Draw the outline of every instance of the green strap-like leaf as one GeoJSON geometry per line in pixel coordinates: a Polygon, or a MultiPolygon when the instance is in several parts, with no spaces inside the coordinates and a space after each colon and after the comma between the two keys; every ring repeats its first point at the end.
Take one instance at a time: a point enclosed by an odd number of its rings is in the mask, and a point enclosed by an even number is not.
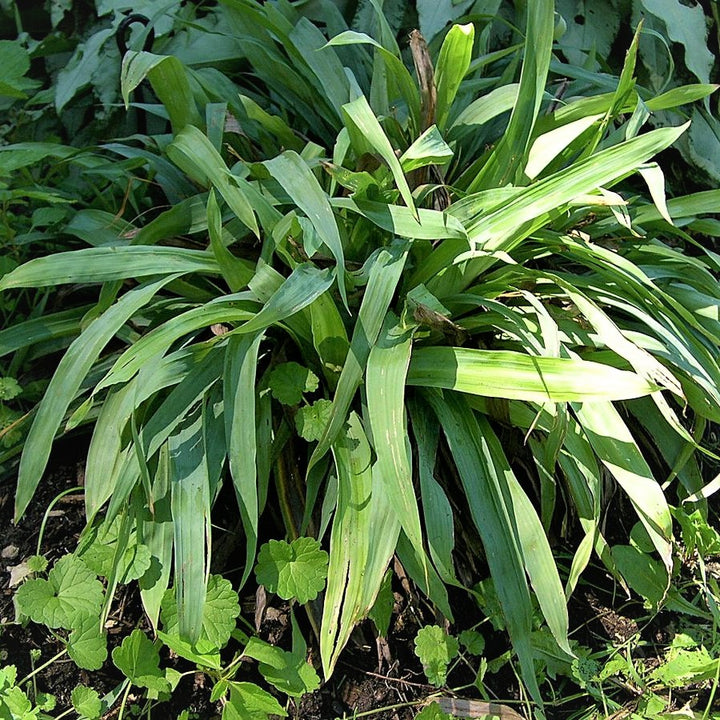
{"type": "Polygon", "coordinates": [[[323,670],[326,680],[332,673],[340,653],[346,644],[354,627],[371,609],[381,585],[388,564],[396,546],[400,525],[395,512],[384,493],[382,484],[373,477],[371,449],[359,419],[355,413],[351,413],[344,434],[337,438],[332,448],[338,479],[338,498],[331,532],[328,574],[320,635],[320,647],[323,670]]]}
{"type": "Polygon", "coordinates": [[[201,413],[197,413],[168,438],[171,500],[174,534],[174,551],[175,587],[180,635],[193,644],[200,638],[206,590],[206,542],[210,529],[210,508],[207,465],[203,438],[201,413]]]}
{"type": "Polygon", "coordinates": [[[430,554],[442,580],[449,584],[459,584],[455,576],[452,554],[455,543],[455,534],[452,507],[444,490],[435,477],[434,472],[438,452],[439,428],[432,414],[427,407],[416,401],[410,401],[408,407],[412,423],[413,435],[417,449],[419,479],[427,542],[430,554]]]}
{"type": "Polygon", "coordinates": [[[408,207],[343,197],[330,200],[333,207],[346,209],[352,212],[362,215],[381,228],[396,235],[413,239],[426,239],[435,240],[448,238],[467,239],[467,233],[461,222],[452,216],[441,211],[419,208],[418,212],[419,222],[408,207]]]}
{"type": "Polygon", "coordinates": [[[412,335],[398,326],[397,319],[392,313],[388,313],[383,330],[369,354],[366,371],[367,414],[372,434],[374,448],[377,458],[375,468],[376,477],[381,483],[406,535],[416,549],[419,557],[425,560],[419,510],[412,479],[411,459],[405,412],[405,383],[412,346],[412,335]]]}
{"type": "Polygon", "coordinates": [[[250,193],[249,183],[243,179],[231,174],[221,156],[203,132],[196,127],[189,125],[178,133],[167,149],[167,154],[175,164],[199,182],[214,185],[239,220],[257,236],[260,234],[251,199],[255,201],[257,193],[250,193]]]}
{"type": "Polygon", "coordinates": [[[176,133],[188,125],[201,125],[202,121],[193,96],[186,68],[176,57],[156,55],[148,52],[128,52],[123,59],[121,77],[121,84],[123,99],[127,108],[129,104],[129,94],[147,77],[159,99],[165,105],[176,133]]]}
{"type": "Polygon", "coordinates": [[[390,142],[364,96],[360,96],[355,100],[343,106],[343,111],[348,129],[352,137],[358,133],[364,143],[378,153],[387,164],[392,173],[399,191],[405,203],[419,222],[419,219],[410,188],[399,161],[390,142]]]}
{"type": "Polygon", "coordinates": [[[10,326],[0,332],[0,358],[21,349],[44,342],[73,337],[79,333],[81,320],[93,306],[86,306],[49,314],[10,326]]]}
{"type": "Polygon", "coordinates": [[[444,393],[428,392],[423,395],[434,411],[446,437],[465,492],[471,515],[483,542],[486,556],[515,650],[519,658],[524,680],[535,700],[541,700],[535,675],[530,637],[533,609],[520,545],[514,525],[514,518],[508,507],[509,498],[503,488],[503,467],[496,466],[489,440],[485,435],[474,414],[462,396],[453,392],[444,393]]]}
{"type": "Polygon", "coordinates": [[[487,444],[487,453],[498,473],[501,486],[506,497],[507,506],[514,523],[524,565],[544,616],[558,645],[568,654],[572,654],[568,641],[568,616],[563,589],[549,543],[541,522],[530,500],[512,471],[498,439],[486,418],[478,416],[477,421],[483,437],[487,444]]]}
{"type": "Polygon", "coordinates": [[[255,408],[256,402],[256,373],[261,334],[256,336],[240,335],[231,338],[227,348],[223,382],[225,429],[230,469],[245,532],[246,561],[240,585],[244,584],[253,567],[257,545],[259,514],[259,505],[256,462],[257,446],[255,408]]]}
{"type": "Polygon", "coordinates": [[[480,172],[468,186],[467,191],[474,192],[483,188],[502,186],[515,182],[517,171],[524,166],[526,151],[544,95],[553,44],[555,4],[553,0],[534,0],[526,6],[527,19],[524,56],[517,98],[506,131],[480,172]]]}
{"type": "Polygon", "coordinates": [[[251,310],[238,308],[238,302],[252,298],[251,293],[238,293],[190,310],[172,318],[139,339],[121,355],[110,370],[95,388],[95,392],[112,385],[129,381],[133,376],[149,363],[156,362],[164,355],[175,341],[201,328],[208,328],[217,323],[227,323],[249,321],[256,316],[251,310]]]}
{"type": "MultiPolygon", "coordinates": [[[[195,363],[172,391],[166,397],[155,412],[145,423],[139,434],[143,455],[147,458],[151,458],[159,451],[172,433],[185,422],[188,417],[222,376],[225,346],[214,346],[201,364],[195,363]]],[[[107,510],[106,516],[111,518],[121,510],[131,492],[140,480],[140,471],[137,459],[137,455],[131,446],[131,452],[124,454],[107,510]]]]}
{"type": "Polygon", "coordinates": [[[439,346],[435,347],[419,347],[414,350],[407,381],[411,385],[445,388],[483,396],[525,400],[542,403],[547,402],[592,401],[625,399],[644,396],[657,390],[658,386],[637,374],[594,362],[568,358],[536,357],[512,351],[488,350],[439,346]]]}
{"type": "Polygon", "coordinates": [[[45,287],[63,284],[78,283],[94,284],[130,278],[140,278],[155,275],[167,275],[177,273],[219,274],[220,270],[214,257],[203,251],[166,247],[127,246],[91,248],[54,254],[34,259],[20,266],[0,279],[0,290],[23,287],[45,287]]]}
{"type": "Polygon", "coordinates": [[[443,42],[435,69],[435,79],[437,91],[436,112],[436,121],[440,131],[444,130],[447,118],[458,90],[470,65],[474,39],[474,27],[471,23],[466,25],[454,25],[447,34],[443,42]]]}
{"type": "Polygon", "coordinates": [[[286,151],[281,155],[264,163],[272,175],[309,219],[320,237],[332,254],[337,263],[337,275],[340,294],[347,307],[347,300],[344,279],[344,252],[339,232],[328,197],[304,160],[295,151],[286,151]]]}
{"type": "Polygon", "coordinates": [[[129,318],[145,306],[160,289],[174,278],[170,276],[138,287],[130,291],[93,322],[70,346],[60,362],[37,409],[36,415],[27,437],[20,463],[15,504],[15,517],[16,521],[22,516],[35,491],[45,469],[55,436],[66,412],[86,376],[102,350],[129,318]]]}
{"type": "Polygon", "coordinates": [[[221,272],[231,291],[236,292],[247,285],[253,276],[253,270],[248,267],[247,262],[235,257],[224,244],[222,238],[222,219],[215,195],[211,189],[207,204],[207,224],[210,237],[212,250],[221,272]]]}
{"type": "Polygon", "coordinates": [[[399,281],[409,249],[408,243],[399,240],[377,254],[370,268],[368,284],[365,291],[345,363],[342,370],[333,402],[331,419],[310,460],[310,468],[326,453],[345,422],[353,399],[361,382],[370,351],[376,340],[399,281]]]}
{"type": "Polygon", "coordinates": [[[647,531],[666,568],[668,588],[672,569],[672,520],[664,494],[625,423],[612,403],[593,403],[575,407],[576,415],[594,451],[629,497],[641,522],[647,531]]]}
{"type": "Polygon", "coordinates": [[[153,628],[157,631],[161,601],[169,584],[173,554],[174,532],[170,501],[170,479],[168,446],[164,444],[159,454],[156,472],[154,476],[152,490],[155,500],[151,519],[139,522],[138,530],[139,536],[150,552],[155,561],[145,575],[139,582],[140,593],[144,609],[153,628]]]}
{"type": "Polygon", "coordinates": [[[181,349],[168,355],[155,362],[146,364],[137,375],[128,382],[111,389],[106,396],[97,419],[88,451],[85,474],[85,504],[87,517],[92,518],[113,493],[124,460],[123,451],[125,431],[132,415],[137,407],[158,392],[181,382],[193,368],[207,365],[206,360],[212,348],[208,343],[181,349]]]}
{"type": "MultiPolygon", "coordinates": [[[[373,83],[379,82],[384,79],[387,86],[384,99],[385,103],[394,101],[397,97],[402,99],[408,107],[410,118],[416,129],[419,125],[420,113],[420,98],[417,86],[407,68],[398,55],[395,54],[365,33],[348,30],[337,35],[330,40],[328,45],[338,46],[345,45],[368,44],[376,49],[376,59],[374,65],[378,69],[373,72],[373,83]]],[[[375,106],[377,113],[383,110],[375,106]]]]}

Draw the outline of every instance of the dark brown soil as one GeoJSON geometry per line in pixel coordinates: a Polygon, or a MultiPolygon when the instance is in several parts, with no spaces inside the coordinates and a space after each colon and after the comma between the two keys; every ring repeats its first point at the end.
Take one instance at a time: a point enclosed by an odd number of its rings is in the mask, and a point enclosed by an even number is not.
{"type": "MultiPolygon", "coordinates": [[[[291,720],[348,720],[363,712],[375,720],[413,720],[423,702],[438,691],[427,682],[413,648],[418,627],[436,622],[432,609],[407,582],[396,581],[394,613],[387,641],[379,640],[370,621],[357,628],[331,679],[315,692],[285,705],[291,720]]],[[[43,627],[29,623],[26,628],[14,622],[12,570],[36,551],[39,530],[48,506],[62,491],[83,484],[83,444],[62,444],[53,457],[52,470],[41,485],[24,518],[16,525],[12,524],[14,486],[7,481],[0,483],[0,665],[16,664],[20,679],[64,649],[62,643],[43,627]]],[[[611,644],[620,646],[639,632],[645,641],[645,666],[657,663],[672,636],[673,617],[663,612],[650,624],[642,624],[647,615],[640,602],[626,602],[613,594],[616,590],[599,569],[594,583],[591,569],[586,582],[573,596],[570,607],[572,638],[586,646],[601,649],[611,644]]],[[[211,680],[163,648],[162,663],[186,674],[169,701],[153,710],[152,717],[173,719],[187,709],[196,720],[218,719],[222,707],[210,701],[211,680]]],[[[117,687],[124,677],[109,660],[100,671],[89,673],[79,669],[65,657],[50,664],[36,675],[37,689],[55,694],[59,713],[70,706],[70,692],[79,682],[95,688],[102,696],[117,687]]],[[[52,562],[75,548],[84,523],[82,490],[59,499],[47,519],[40,551],[52,562]]],[[[135,626],[150,632],[134,585],[121,587],[116,594],[108,626],[109,649],[116,647],[135,626]]],[[[287,649],[291,642],[288,604],[278,598],[269,597],[258,635],[287,649]]],[[[497,672],[485,675],[485,688],[493,697],[517,707],[520,693],[516,677],[507,664],[497,672]]],[[[464,592],[451,591],[451,603],[457,611],[458,625],[451,629],[456,634],[480,621],[484,617],[464,592]]],[[[466,686],[461,695],[468,699],[479,698],[473,670],[460,662],[450,678],[452,687],[466,686]]],[[[493,632],[485,622],[486,654],[489,659],[500,656],[507,650],[505,633],[493,632]]],[[[255,616],[255,587],[247,586],[241,599],[244,616],[252,623],[255,616]]],[[[571,718],[581,707],[561,702],[547,713],[549,718],[571,718]]],[[[318,654],[308,619],[299,610],[296,615],[311,648],[311,658],[317,659],[318,654]]],[[[252,663],[242,665],[237,678],[267,686],[252,663]]],[[[572,696],[579,688],[559,677],[553,689],[572,696]]],[[[625,694],[621,687],[615,697],[630,709],[636,701],[631,688],[625,694]]],[[[678,702],[694,699],[678,691],[678,702]]],[[[219,524],[231,525],[232,519],[219,517],[219,524]]],[[[115,718],[117,707],[104,717],[115,718]]],[[[128,699],[140,706],[142,697],[128,699]]]]}

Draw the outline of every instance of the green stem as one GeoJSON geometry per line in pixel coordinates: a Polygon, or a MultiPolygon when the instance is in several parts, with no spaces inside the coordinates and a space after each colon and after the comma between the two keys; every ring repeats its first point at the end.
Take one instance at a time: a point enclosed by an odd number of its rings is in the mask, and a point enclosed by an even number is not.
{"type": "Polygon", "coordinates": [[[706,707],[702,716],[702,720],[705,720],[710,717],[710,711],[713,707],[714,700],[715,696],[720,680],[720,665],[717,666],[715,677],[710,694],[706,707]]]}
{"type": "Polygon", "coordinates": [[[19,686],[25,683],[31,679],[47,667],[51,665],[61,657],[67,653],[67,647],[38,667],[33,669],[28,675],[16,684],[19,686]]]}
{"type": "Polygon", "coordinates": [[[290,506],[289,495],[288,473],[285,461],[284,453],[281,453],[276,460],[276,479],[277,491],[281,513],[286,530],[291,540],[297,539],[299,535],[294,521],[292,509],[290,506]]]}
{"type": "Polygon", "coordinates": [[[60,499],[69,494],[83,490],[83,486],[77,486],[68,489],[62,492],[55,497],[48,506],[43,517],[40,528],[37,545],[36,554],[41,555],[41,546],[46,524],[51,511],[60,499]]]}
{"type": "Polygon", "coordinates": [[[124,711],[127,700],[132,685],[129,681],[128,684],[123,694],[121,704],[119,709],[118,720],[122,720],[124,715],[124,711]]]}
{"type": "Polygon", "coordinates": [[[13,3],[14,17],[18,37],[24,33],[23,29],[22,20],[17,3],[13,3]]]}

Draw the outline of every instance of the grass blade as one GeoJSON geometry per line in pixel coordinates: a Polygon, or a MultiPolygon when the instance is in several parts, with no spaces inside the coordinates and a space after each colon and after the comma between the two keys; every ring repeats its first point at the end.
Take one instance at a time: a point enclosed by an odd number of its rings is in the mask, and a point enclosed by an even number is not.
{"type": "Polygon", "coordinates": [[[399,161],[390,142],[364,96],[360,96],[355,100],[343,106],[343,113],[346,125],[357,150],[361,153],[365,147],[369,147],[383,159],[390,169],[403,199],[415,218],[419,223],[419,217],[414,202],[410,188],[399,161]]]}
{"type": "Polygon", "coordinates": [[[304,160],[295,151],[286,151],[281,155],[264,163],[271,174],[288,194],[293,201],[305,214],[309,218],[318,234],[330,251],[337,262],[337,274],[340,293],[346,308],[347,300],[344,280],[345,266],[343,248],[339,232],[328,197],[304,160]]]}
{"type": "Polygon", "coordinates": [[[20,464],[15,502],[15,522],[21,517],[32,497],[45,469],[54,439],[69,405],[76,395],[82,382],[104,348],[129,318],[146,305],[159,290],[171,280],[171,276],[138,287],[130,291],[93,322],[71,345],[63,356],[37,409],[36,415],[27,437],[20,464]]]}
{"type": "Polygon", "coordinates": [[[44,342],[73,337],[79,333],[81,319],[93,307],[86,305],[81,307],[45,315],[12,326],[0,331],[0,358],[21,349],[44,342]]]}
{"type": "Polygon", "coordinates": [[[447,238],[467,239],[467,233],[461,222],[452,216],[440,211],[421,208],[417,209],[417,218],[409,208],[401,206],[358,199],[341,197],[331,199],[332,207],[345,209],[363,216],[379,227],[398,236],[414,239],[424,239],[435,240],[447,238]]]}
{"type": "Polygon", "coordinates": [[[174,433],[168,438],[171,504],[174,535],[174,550],[175,588],[178,612],[179,630],[183,638],[194,644],[199,638],[202,625],[208,563],[206,559],[206,542],[210,529],[210,507],[208,475],[202,425],[202,413],[196,413],[194,418],[190,418],[174,433]]]}
{"type": "Polygon", "coordinates": [[[129,95],[147,76],[155,92],[167,110],[175,133],[179,132],[188,125],[201,125],[202,121],[193,96],[186,68],[176,57],[156,55],[148,52],[129,52],[123,57],[121,76],[121,87],[126,109],[129,105],[129,95]]]}
{"type": "Polygon", "coordinates": [[[669,585],[672,566],[672,520],[665,496],[642,455],[632,435],[614,406],[609,403],[593,403],[575,407],[575,413],[594,451],[628,496],[660,557],[667,571],[667,581],[669,585]]]}
{"type": "Polygon", "coordinates": [[[498,439],[486,418],[478,416],[477,421],[484,440],[487,444],[487,454],[497,472],[515,528],[520,547],[522,559],[544,616],[553,635],[560,648],[572,656],[568,641],[568,616],[563,589],[549,543],[541,522],[532,504],[512,471],[498,439]]]}
{"type": "Polygon", "coordinates": [[[312,455],[309,465],[311,467],[326,453],[345,422],[352,401],[361,382],[370,351],[378,336],[404,267],[409,247],[407,243],[397,240],[389,247],[382,250],[377,254],[370,268],[368,283],[364,294],[347,357],[342,370],[333,402],[331,419],[312,455]]]}
{"type": "Polygon", "coordinates": [[[502,469],[495,466],[489,444],[474,414],[461,395],[451,392],[444,393],[428,392],[424,396],[434,411],[446,437],[465,492],[472,518],[483,542],[487,559],[514,648],[519,658],[524,680],[533,697],[539,701],[540,695],[535,676],[530,638],[533,609],[520,548],[501,482],[502,469]]]}
{"type": "Polygon", "coordinates": [[[444,130],[447,118],[458,90],[465,75],[469,69],[474,41],[474,27],[471,23],[466,25],[453,25],[447,34],[442,44],[435,70],[435,79],[437,92],[436,109],[436,122],[439,129],[444,130]]]}
{"type": "Polygon", "coordinates": [[[512,351],[488,350],[440,346],[415,348],[408,373],[408,384],[426,387],[445,388],[478,395],[543,402],[595,401],[639,397],[656,391],[659,386],[636,374],[594,362],[571,358],[535,357],[512,351]]]}
{"type": "Polygon", "coordinates": [[[467,187],[468,194],[487,187],[500,187],[516,181],[516,176],[525,163],[526,152],[540,108],[544,96],[553,43],[555,3],[551,0],[535,0],[526,7],[527,18],[524,57],[517,98],[506,131],[480,172],[467,187]]]}
{"type": "MultiPolygon", "coordinates": [[[[412,480],[412,472],[405,413],[405,381],[409,365],[412,343],[412,335],[397,325],[397,318],[389,312],[384,327],[368,357],[365,382],[367,403],[367,414],[372,434],[373,444],[377,458],[374,470],[377,480],[381,483],[407,537],[424,561],[423,538],[419,511],[412,480]]],[[[427,568],[424,573],[427,577],[427,568]]]]}
{"type": "Polygon", "coordinates": [[[241,336],[230,338],[226,353],[223,385],[225,428],[230,469],[245,532],[246,550],[246,561],[240,585],[245,583],[253,566],[257,544],[259,516],[259,506],[256,457],[257,449],[255,408],[256,402],[256,372],[261,336],[241,336]]]}
{"type": "Polygon", "coordinates": [[[202,131],[192,125],[188,125],[178,133],[167,149],[167,154],[175,164],[199,182],[206,185],[211,184],[216,188],[238,219],[258,237],[260,233],[250,197],[256,198],[257,193],[249,193],[249,182],[230,173],[222,157],[202,131]]]}
{"type": "Polygon", "coordinates": [[[167,443],[161,449],[153,482],[152,491],[155,498],[153,516],[148,520],[138,520],[139,530],[139,537],[150,552],[152,558],[157,561],[151,567],[159,567],[159,576],[153,578],[151,570],[139,581],[141,599],[144,609],[153,628],[157,632],[160,607],[163,596],[169,584],[173,556],[174,530],[170,500],[169,453],[167,443]]]}
{"type": "Polygon", "coordinates": [[[320,638],[320,646],[323,669],[326,680],[331,675],[340,652],[348,641],[354,625],[366,615],[372,607],[397,541],[400,525],[394,512],[383,492],[382,484],[373,478],[371,449],[359,419],[355,413],[350,413],[346,433],[338,438],[332,447],[338,478],[338,498],[331,531],[329,564],[320,638]]]}
{"type": "Polygon", "coordinates": [[[433,475],[437,458],[439,435],[439,428],[431,413],[425,406],[414,400],[408,403],[415,443],[417,447],[418,471],[427,542],[431,557],[440,576],[445,583],[457,585],[452,557],[455,539],[452,507],[444,490],[433,475]]]}
{"type": "Polygon", "coordinates": [[[181,382],[197,364],[204,364],[210,349],[208,343],[183,349],[170,354],[157,362],[149,363],[131,381],[117,389],[113,387],[107,394],[96,422],[87,457],[85,476],[85,504],[87,517],[91,519],[113,493],[123,461],[123,439],[126,428],[135,409],[158,392],[181,382]]]}
{"type": "Polygon", "coordinates": [[[0,278],[0,290],[23,287],[44,287],[72,283],[95,284],[130,278],[139,278],[155,275],[194,273],[218,275],[221,270],[213,257],[204,251],[165,247],[126,246],[91,248],[54,254],[31,260],[0,278]]]}

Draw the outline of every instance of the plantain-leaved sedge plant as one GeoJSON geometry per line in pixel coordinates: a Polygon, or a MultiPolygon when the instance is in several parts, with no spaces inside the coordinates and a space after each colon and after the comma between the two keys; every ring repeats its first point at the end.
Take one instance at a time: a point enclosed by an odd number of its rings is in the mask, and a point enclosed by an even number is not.
{"type": "MultiPolygon", "coordinates": [[[[180,636],[194,643],[201,635],[211,548],[211,512],[225,482],[235,489],[244,538],[243,584],[253,568],[260,534],[272,517],[281,517],[286,537],[315,536],[329,551],[328,577],[318,627],[323,674],[330,676],[355,624],[369,614],[393,555],[444,616],[454,619],[446,587],[469,584],[467,556],[487,564],[529,695],[541,705],[530,637],[536,605],[559,649],[570,655],[566,601],[593,554],[620,583],[645,591],[635,567],[602,533],[607,492],[620,488],[659,571],[650,601],[662,605],[671,580],[673,538],[668,496],[699,509],[718,483],[703,484],[694,452],[706,422],[720,421],[716,255],[699,244],[696,233],[716,234],[718,225],[702,217],[718,210],[719,190],[667,200],[656,156],[683,135],[686,124],[646,130],[648,116],[705,98],[716,88],[703,83],[652,96],[633,80],[639,34],[630,45],[621,75],[603,95],[575,96],[574,81],[556,98],[552,78],[554,2],[541,0],[526,4],[523,35],[504,52],[490,45],[492,18],[453,26],[429,48],[417,32],[400,45],[379,10],[351,29],[330,2],[323,32],[290,3],[225,0],[212,11],[215,34],[236,51],[235,62],[214,67],[148,52],[128,52],[123,59],[122,92],[127,104],[140,82],[149,81],[172,131],[109,146],[105,151],[146,159],[149,176],[174,204],[138,218],[110,243],[34,259],[2,277],[0,288],[97,286],[97,305],[87,313],[37,406],[19,466],[15,516],[20,519],[41,479],[53,440],[69,424],[94,423],[84,486],[90,528],[118,521],[120,536],[145,547],[152,567],[139,581],[145,610],[154,626],[172,576],[180,636]],[[548,537],[558,528],[577,531],[571,568],[561,578],[548,537]]],[[[0,333],[0,340],[23,338],[23,324],[0,333]]],[[[42,331],[49,335],[60,318],[48,314],[42,331]]],[[[195,40],[203,25],[182,30],[195,40]]]]}

